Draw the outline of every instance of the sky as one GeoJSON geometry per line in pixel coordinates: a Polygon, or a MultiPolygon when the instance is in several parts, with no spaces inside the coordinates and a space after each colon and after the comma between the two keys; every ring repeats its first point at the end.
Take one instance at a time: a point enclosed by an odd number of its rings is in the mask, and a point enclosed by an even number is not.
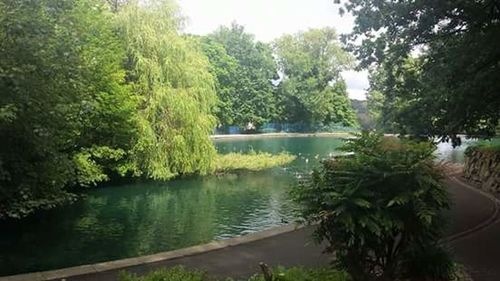
{"type": "MultiPolygon", "coordinates": [[[[340,16],[338,12],[338,7],[333,0],[209,0],[178,0],[183,13],[187,18],[185,32],[200,35],[204,35],[212,32],[221,25],[229,25],[234,21],[241,25],[245,26],[246,31],[255,35],[256,39],[267,43],[284,34],[291,34],[311,28],[319,28],[327,26],[336,28],[338,34],[351,32],[353,25],[353,17],[348,15],[340,16]]],[[[349,96],[353,99],[365,99],[365,91],[368,87],[368,77],[367,72],[346,71],[342,74],[347,83],[349,96]]]]}

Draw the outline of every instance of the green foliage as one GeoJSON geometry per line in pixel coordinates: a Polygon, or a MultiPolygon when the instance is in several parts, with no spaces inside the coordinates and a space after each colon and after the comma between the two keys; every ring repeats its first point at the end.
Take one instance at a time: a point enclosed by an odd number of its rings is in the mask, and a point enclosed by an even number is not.
{"type": "Polygon", "coordinates": [[[291,162],[296,159],[296,156],[283,152],[279,154],[275,155],[268,153],[251,151],[249,154],[233,153],[225,154],[221,155],[217,155],[215,159],[215,172],[223,172],[241,170],[257,171],[266,169],[278,166],[282,166],[287,164],[291,162]]]}
{"type": "Polygon", "coordinates": [[[384,94],[386,98],[384,109],[386,115],[395,115],[388,120],[395,121],[409,133],[436,136],[446,139],[451,138],[454,144],[461,144],[457,134],[464,133],[473,136],[493,136],[499,123],[500,113],[499,84],[495,82],[500,73],[500,50],[496,47],[500,42],[500,8],[497,0],[471,1],[441,0],[437,1],[371,1],[353,0],[344,2],[344,7],[356,17],[353,33],[347,37],[353,51],[362,62],[362,66],[376,65],[379,72],[384,72],[382,81],[383,90],[374,89],[384,94]],[[419,50],[418,58],[408,70],[408,61],[416,56],[414,50],[419,50]]]}
{"type": "Polygon", "coordinates": [[[383,88],[383,79],[385,79],[384,72],[382,71],[371,71],[369,79],[370,81],[370,87],[368,90],[366,95],[367,99],[366,101],[367,103],[368,114],[375,124],[375,128],[381,131],[388,132],[394,132],[391,121],[396,121],[387,116],[393,111],[384,109],[385,100],[386,100],[384,93],[388,89],[383,88]]]}
{"type": "Polygon", "coordinates": [[[415,143],[394,138],[385,138],[376,134],[364,133],[357,139],[351,140],[342,148],[355,154],[325,161],[322,169],[313,173],[311,180],[294,191],[294,198],[303,206],[302,215],[308,222],[319,223],[315,233],[319,241],[325,240],[329,243],[327,251],[336,253],[336,266],[349,272],[355,280],[397,280],[412,277],[450,279],[453,272],[449,258],[437,243],[442,234],[443,226],[442,211],[450,206],[447,191],[441,183],[441,173],[435,166],[433,159],[434,146],[429,143],[415,143]]]}
{"type": "Polygon", "coordinates": [[[238,77],[240,77],[237,71],[241,71],[241,67],[236,59],[232,56],[228,55],[223,45],[208,37],[202,37],[201,42],[203,51],[210,61],[210,71],[216,79],[215,87],[218,98],[218,103],[215,109],[215,113],[218,119],[219,124],[228,125],[235,124],[234,118],[237,118],[238,113],[235,105],[243,102],[237,99],[242,98],[237,95],[240,87],[238,77]]]}
{"type": "Polygon", "coordinates": [[[481,140],[476,143],[475,144],[468,147],[465,151],[465,155],[470,155],[471,152],[479,150],[479,151],[486,152],[494,152],[492,153],[500,152],[500,139],[498,138],[492,138],[494,139],[486,140],[481,140]]]}
{"type": "MultiPolygon", "coordinates": [[[[311,269],[299,267],[295,267],[287,269],[280,267],[273,272],[274,277],[272,281],[347,281],[351,280],[346,273],[326,268],[311,269]]],[[[203,272],[192,270],[187,270],[183,267],[174,267],[167,269],[163,269],[149,273],[143,277],[137,277],[125,272],[122,272],[119,279],[121,281],[215,281],[218,279],[210,278],[203,272]]],[[[256,275],[249,278],[248,281],[265,281],[264,276],[256,275]]],[[[234,280],[229,278],[225,281],[229,281],[234,280]]]]}
{"type": "MultiPolygon", "coordinates": [[[[347,273],[328,268],[315,268],[293,267],[288,269],[281,267],[277,267],[273,272],[273,281],[338,281],[350,281],[351,279],[347,273]]],[[[247,281],[266,281],[261,275],[252,277],[247,281]]]]}
{"type": "Polygon", "coordinates": [[[142,277],[137,277],[131,274],[125,272],[121,272],[119,278],[120,281],[206,281],[213,280],[208,278],[205,274],[199,271],[189,271],[182,267],[174,267],[167,269],[163,269],[156,271],[150,273],[142,277]]]}
{"type": "Polygon", "coordinates": [[[179,29],[182,22],[175,4],[166,0],[141,2],[135,1],[111,1],[112,8],[101,0],[18,1],[2,0],[0,4],[0,55],[4,58],[0,62],[0,199],[0,217],[20,217],[42,208],[50,208],[76,198],[68,190],[74,186],[91,186],[116,176],[142,175],[157,179],[167,179],[180,174],[212,172],[215,150],[209,136],[215,124],[215,119],[211,114],[216,103],[213,77],[209,71],[209,63],[197,41],[180,35],[179,29]]]}
{"type": "Polygon", "coordinates": [[[235,125],[244,127],[249,121],[258,126],[271,121],[281,121],[294,123],[303,122],[310,124],[338,124],[351,127],[357,126],[357,120],[347,95],[346,86],[339,73],[351,66],[352,58],[341,48],[334,30],[328,28],[312,30],[294,35],[285,35],[274,43],[274,53],[270,46],[254,40],[253,36],[245,32],[243,27],[234,23],[229,27],[221,27],[214,33],[201,39],[204,51],[212,65],[211,72],[216,78],[216,89],[219,99],[216,113],[221,125],[235,125]],[[283,75],[277,90],[274,85],[278,82],[277,66],[283,75]]]}
{"type": "Polygon", "coordinates": [[[368,100],[351,100],[352,107],[353,107],[356,113],[357,117],[359,123],[361,128],[364,130],[372,130],[376,128],[377,124],[376,120],[377,120],[376,116],[373,113],[371,106],[372,105],[370,101],[368,100]]]}
{"type": "Polygon", "coordinates": [[[113,30],[113,16],[102,2],[97,0],[25,1],[6,1],[0,1],[0,91],[2,95],[0,102],[0,194],[0,217],[8,216],[15,217],[23,216],[41,208],[50,208],[74,198],[64,188],[79,181],[95,182],[105,178],[88,164],[93,163],[98,164],[105,169],[113,169],[117,163],[100,163],[90,155],[78,156],[81,151],[102,146],[117,150],[128,150],[129,140],[135,136],[135,100],[124,83],[124,72],[121,68],[124,53],[122,47],[113,30]]]}
{"type": "Polygon", "coordinates": [[[181,21],[178,15],[178,10],[174,2],[157,0],[144,3],[132,2],[122,8],[119,14],[119,23],[121,34],[126,45],[128,57],[127,78],[133,85],[133,91],[140,97],[139,112],[139,138],[133,149],[137,173],[144,173],[149,177],[156,179],[167,179],[180,174],[200,173],[204,174],[212,170],[212,160],[215,155],[215,150],[208,136],[215,125],[215,118],[210,114],[216,102],[213,77],[209,72],[208,60],[202,54],[196,40],[182,37],[178,32],[181,21]]]}
{"type": "Polygon", "coordinates": [[[356,117],[349,100],[345,83],[340,75],[341,71],[349,69],[352,63],[352,58],[342,48],[338,41],[336,31],[330,27],[321,29],[311,29],[306,32],[301,32],[294,35],[285,35],[275,41],[274,46],[280,70],[284,76],[279,86],[280,100],[283,113],[283,120],[291,122],[303,121],[310,123],[337,123],[353,127],[357,125],[356,117]]]}
{"type": "MultiPolygon", "coordinates": [[[[278,113],[276,105],[275,87],[272,82],[278,78],[276,67],[270,46],[260,42],[256,42],[253,36],[245,32],[244,28],[234,22],[230,27],[221,27],[208,37],[208,42],[216,42],[224,47],[226,54],[231,58],[227,58],[222,50],[217,51],[223,56],[216,58],[210,53],[215,50],[205,50],[214,68],[223,68],[215,72],[219,83],[218,94],[221,101],[219,112],[232,112],[229,117],[220,118],[221,121],[232,121],[223,125],[235,125],[244,126],[249,122],[258,125],[276,119],[278,113]],[[237,62],[235,66],[234,59],[237,62]]],[[[219,48],[215,43],[210,43],[212,48],[219,48]]]]}
{"type": "Polygon", "coordinates": [[[370,90],[367,96],[373,114],[377,119],[379,127],[388,132],[397,132],[403,134],[410,134],[416,136],[422,136],[431,138],[438,133],[433,125],[435,121],[434,117],[427,112],[439,111],[439,103],[421,103],[421,97],[414,94],[421,91],[425,87],[420,78],[420,70],[421,61],[418,59],[409,58],[400,66],[389,69],[384,65],[372,71],[371,75],[370,90]],[[388,76],[395,80],[389,85],[387,84],[388,76]]]}

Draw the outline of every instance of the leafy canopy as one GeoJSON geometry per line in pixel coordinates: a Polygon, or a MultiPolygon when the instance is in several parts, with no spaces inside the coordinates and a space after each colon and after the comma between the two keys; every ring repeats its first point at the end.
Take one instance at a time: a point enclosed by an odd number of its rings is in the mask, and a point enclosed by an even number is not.
{"type": "Polygon", "coordinates": [[[38,209],[51,208],[75,198],[72,189],[78,186],[89,186],[121,176],[141,175],[157,179],[167,179],[180,174],[197,173],[202,174],[213,171],[215,150],[209,136],[215,124],[212,112],[216,102],[213,77],[209,71],[209,63],[197,41],[179,35],[179,29],[182,22],[175,4],[169,1],[111,1],[112,7],[100,0],[14,1],[0,1],[0,54],[3,58],[0,62],[0,141],[0,217],[22,217],[38,209]]]}
{"type": "Polygon", "coordinates": [[[229,125],[236,124],[239,114],[235,105],[240,104],[244,101],[239,100],[240,96],[237,95],[240,87],[238,77],[242,76],[238,73],[241,71],[241,67],[237,59],[229,55],[226,51],[225,47],[210,37],[206,36],[199,39],[204,53],[210,61],[210,73],[215,77],[215,88],[218,98],[218,102],[215,110],[215,114],[218,120],[218,125],[229,125]]]}
{"type": "Polygon", "coordinates": [[[362,61],[361,66],[378,65],[377,71],[384,73],[383,85],[386,90],[382,92],[386,97],[385,110],[393,111],[394,121],[411,130],[413,134],[439,136],[445,140],[451,138],[455,144],[459,144],[458,133],[466,133],[472,136],[493,136],[500,116],[499,84],[495,82],[500,74],[500,51],[497,47],[500,43],[500,6],[496,0],[475,1],[461,0],[413,1],[373,1],[353,0],[344,2],[343,8],[352,13],[356,18],[353,33],[346,38],[358,58],[362,61]],[[400,112],[398,107],[403,102],[415,109],[420,108],[424,124],[418,124],[409,118],[400,117],[407,115],[407,109],[400,112]],[[407,71],[408,64],[412,64],[413,70],[407,71]],[[399,91],[389,91],[395,87],[399,87],[399,91]]]}
{"type": "Polygon", "coordinates": [[[106,179],[109,171],[121,172],[128,161],[127,150],[131,148],[129,140],[135,138],[135,113],[136,101],[124,82],[125,74],[121,66],[124,55],[121,43],[115,35],[112,24],[113,16],[102,2],[93,0],[83,1],[71,0],[49,1],[6,1],[0,2],[0,89],[1,95],[0,103],[0,216],[20,217],[40,208],[49,208],[73,198],[65,187],[76,184],[87,185],[106,179]]]}
{"type": "Polygon", "coordinates": [[[180,174],[200,173],[205,174],[213,169],[212,161],[216,151],[209,137],[215,124],[215,120],[211,113],[216,101],[213,78],[209,71],[209,64],[207,59],[202,53],[197,41],[191,38],[184,38],[178,33],[181,22],[178,9],[173,2],[161,0],[150,0],[145,3],[131,2],[120,11],[119,18],[120,33],[127,47],[128,64],[127,69],[127,79],[133,84],[132,89],[140,97],[139,112],[139,137],[133,149],[136,167],[138,173],[145,172],[147,176],[156,179],[167,179],[180,174]]]}
{"type": "MultiPolygon", "coordinates": [[[[231,123],[224,125],[236,125],[243,126],[250,122],[259,125],[277,118],[278,113],[276,105],[276,95],[273,83],[278,77],[276,67],[270,46],[261,42],[256,42],[252,34],[246,33],[243,26],[234,23],[229,27],[223,26],[208,36],[210,41],[217,42],[223,46],[227,55],[236,60],[236,66],[232,63],[223,65],[224,70],[218,72],[217,77],[221,86],[219,95],[222,107],[218,112],[231,112],[231,123]],[[227,78],[231,78],[229,82],[227,78]]],[[[217,67],[221,64],[221,59],[229,62],[230,58],[215,58],[208,51],[208,55],[212,63],[217,67]]],[[[218,52],[224,55],[222,51],[218,52]]],[[[230,118],[223,118],[227,120],[230,118]]]]}
{"type": "Polygon", "coordinates": [[[283,76],[279,86],[279,91],[284,120],[294,122],[300,121],[310,123],[336,123],[353,127],[357,125],[356,117],[349,101],[345,82],[340,75],[341,71],[349,69],[352,64],[352,58],[342,48],[338,40],[335,30],[331,28],[324,28],[320,29],[312,29],[292,35],[285,35],[275,41],[273,45],[275,50],[279,69],[283,76]]]}

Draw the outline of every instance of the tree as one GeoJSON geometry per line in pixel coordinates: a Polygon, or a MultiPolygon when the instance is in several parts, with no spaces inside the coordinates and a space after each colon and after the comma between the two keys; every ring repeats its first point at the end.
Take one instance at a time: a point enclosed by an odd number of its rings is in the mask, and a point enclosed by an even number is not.
{"type": "Polygon", "coordinates": [[[208,37],[200,38],[203,50],[210,62],[210,71],[215,79],[215,87],[218,98],[218,103],[215,110],[215,113],[218,119],[218,123],[221,125],[231,125],[236,123],[235,119],[239,113],[237,111],[236,104],[241,104],[236,94],[238,93],[240,86],[238,78],[239,76],[238,71],[242,70],[238,61],[232,56],[228,55],[223,45],[208,37]]]}
{"type": "Polygon", "coordinates": [[[260,42],[256,42],[253,36],[245,32],[244,27],[234,23],[229,27],[221,27],[208,37],[221,44],[225,49],[227,54],[232,57],[238,62],[236,71],[232,72],[231,84],[238,87],[231,87],[227,90],[235,91],[221,98],[224,101],[231,100],[232,110],[232,123],[227,125],[236,125],[243,126],[250,122],[259,125],[277,118],[278,112],[276,106],[276,95],[273,83],[278,77],[275,64],[270,46],[260,42]],[[232,99],[225,99],[230,96],[232,99]]]}
{"type": "Polygon", "coordinates": [[[389,100],[400,99],[405,102],[410,96],[413,103],[426,107],[432,104],[432,110],[421,110],[429,121],[427,130],[434,136],[439,136],[444,140],[451,138],[456,145],[460,140],[456,134],[463,133],[473,136],[493,136],[500,116],[500,101],[498,94],[500,87],[495,81],[500,75],[500,50],[496,47],[500,42],[500,6],[496,0],[476,1],[454,1],[450,0],[428,1],[367,1],[355,0],[344,3],[344,8],[356,16],[354,32],[347,39],[358,58],[362,60],[362,66],[377,65],[384,68],[387,75],[385,82],[387,88],[393,87],[402,76],[398,72],[404,68],[408,58],[420,53],[418,67],[420,87],[412,92],[406,92],[401,96],[388,96],[389,100]],[[354,44],[359,39],[363,44],[354,44]]]}
{"type": "Polygon", "coordinates": [[[301,213],[307,221],[316,225],[315,234],[319,242],[324,241],[328,243],[326,251],[335,254],[335,263],[338,268],[348,271],[355,281],[376,280],[450,280],[453,275],[453,263],[447,253],[437,244],[443,233],[443,210],[449,209],[449,200],[447,192],[441,181],[441,171],[435,167],[433,159],[434,146],[427,142],[415,143],[394,138],[385,138],[380,135],[364,133],[357,139],[351,140],[343,147],[344,151],[353,152],[353,155],[341,157],[323,162],[322,169],[314,172],[311,179],[293,191],[295,200],[302,206],[301,213]]]}
{"type": "Polygon", "coordinates": [[[400,65],[385,69],[384,65],[372,71],[371,76],[370,89],[367,96],[373,113],[378,118],[379,124],[379,128],[389,132],[396,132],[427,138],[431,138],[437,134],[434,123],[435,122],[434,115],[428,114],[428,112],[439,111],[439,103],[435,101],[425,100],[420,93],[423,91],[433,91],[422,80],[422,73],[420,69],[421,63],[420,59],[409,58],[400,65]],[[388,85],[388,77],[395,80],[388,85]]]}
{"type": "Polygon", "coordinates": [[[139,137],[133,151],[137,173],[143,173],[154,179],[168,179],[177,175],[196,173],[205,174],[213,169],[212,161],[216,151],[209,137],[215,125],[215,119],[211,114],[216,103],[213,78],[209,71],[209,63],[196,39],[183,37],[178,33],[181,22],[177,6],[169,0],[151,0],[146,2],[134,1],[122,8],[119,14],[120,33],[127,48],[128,63],[127,68],[127,79],[132,85],[132,90],[140,97],[139,112],[139,137]]]}
{"type": "Polygon", "coordinates": [[[274,42],[274,46],[280,71],[284,75],[280,85],[281,102],[286,120],[292,122],[304,121],[308,123],[340,123],[346,126],[357,126],[356,117],[348,98],[345,83],[340,74],[344,70],[348,69],[351,65],[352,59],[342,48],[339,44],[335,30],[331,28],[313,29],[306,32],[300,32],[294,35],[285,35],[274,42]]]}
{"type": "Polygon", "coordinates": [[[368,107],[368,100],[354,100],[354,99],[350,101],[352,105],[354,110],[355,110],[360,127],[364,130],[371,130],[375,129],[376,125],[376,123],[375,119],[373,115],[368,107]]]}
{"type": "Polygon", "coordinates": [[[49,208],[72,199],[73,195],[68,192],[68,187],[76,184],[89,185],[106,179],[110,173],[120,171],[127,161],[126,151],[130,148],[129,141],[135,137],[135,100],[124,83],[124,73],[121,67],[124,52],[113,30],[112,16],[102,2],[90,0],[32,1],[5,1],[0,2],[0,54],[3,58],[0,62],[0,170],[0,217],[21,217],[41,208],[49,208]]]}

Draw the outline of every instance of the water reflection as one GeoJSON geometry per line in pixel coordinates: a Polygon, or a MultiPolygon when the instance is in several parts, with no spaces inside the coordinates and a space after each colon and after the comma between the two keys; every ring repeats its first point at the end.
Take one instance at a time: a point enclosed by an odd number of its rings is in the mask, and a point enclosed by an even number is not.
{"type": "Polygon", "coordinates": [[[184,247],[261,230],[293,220],[290,203],[287,197],[287,189],[292,183],[292,177],[280,170],[274,170],[256,174],[248,174],[219,178],[213,177],[185,179],[164,184],[158,183],[139,183],[130,185],[104,188],[88,194],[86,199],[67,207],[49,211],[27,219],[3,224],[0,236],[0,269],[3,274],[52,268],[147,254],[184,247]]]}

